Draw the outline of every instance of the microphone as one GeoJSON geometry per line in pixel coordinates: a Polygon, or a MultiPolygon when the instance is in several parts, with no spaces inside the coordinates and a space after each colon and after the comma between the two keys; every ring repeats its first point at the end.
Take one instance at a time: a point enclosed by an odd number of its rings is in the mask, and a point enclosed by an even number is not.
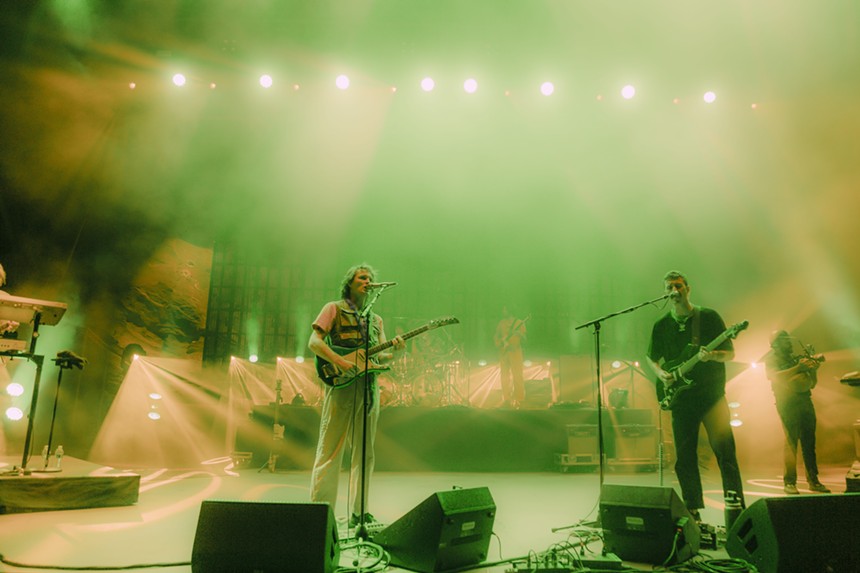
{"type": "Polygon", "coordinates": [[[673,291],[667,294],[668,297],[674,300],[676,300],[680,298],[680,293],[677,291],[673,291]]]}
{"type": "Polygon", "coordinates": [[[374,289],[392,287],[397,285],[399,283],[391,281],[393,282],[374,282],[366,284],[366,289],[374,289]]]}

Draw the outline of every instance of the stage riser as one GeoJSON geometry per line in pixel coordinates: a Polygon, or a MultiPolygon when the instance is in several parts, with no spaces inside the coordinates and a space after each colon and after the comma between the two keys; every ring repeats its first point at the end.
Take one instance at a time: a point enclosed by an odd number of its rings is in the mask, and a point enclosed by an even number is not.
{"type": "MultiPolygon", "coordinates": [[[[376,442],[376,469],[382,471],[555,471],[555,454],[568,452],[567,425],[596,423],[596,411],[591,409],[505,410],[489,410],[460,407],[435,408],[393,407],[382,410],[376,442]]],[[[285,425],[285,440],[272,441],[273,410],[269,408],[256,410],[246,426],[240,429],[236,442],[236,450],[253,452],[255,464],[261,465],[266,462],[271,448],[279,455],[278,468],[303,470],[311,467],[318,437],[319,412],[311,407],[282,406],[278,420],[285,425]]],[[[618,419],[607,416],[603,423],[608,426],[612,421],[649,423],[651,411],[630,409],[618,419]]],[[[607,449],[613,448],[611,432],[607,432],[607,449]]]]}
{"type": "Polygon", "coordinates": [[[103,470],[101,466],[66,457],[63,463],[70,468],[56,473],[35,473],[28,475],[0,477],[0,513],[14,513],[107,507],[132,505],[137,503],[139,495],[140,476],[131,474],[117,475],[80,475],[90,473],[94,469],[103,470]]]}

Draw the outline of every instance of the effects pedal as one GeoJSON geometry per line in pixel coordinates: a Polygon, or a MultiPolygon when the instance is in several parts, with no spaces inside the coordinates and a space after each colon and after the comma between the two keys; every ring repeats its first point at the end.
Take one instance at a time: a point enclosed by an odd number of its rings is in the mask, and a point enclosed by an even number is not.
{"type": "Polygon", "coordinates": [[[526,561],[520,561],[512,563],[512,568],[508,569],[506,573],[574,573],[582,571],[597,570],[601,571],[610,570],[624,570],[623,561],[611,552],[604,555],[599,554],[575,555],[564,552],[543,554],[535,558],[530,558],[526,561]]]}
{"type": "Polygon", "coordinates": [[[624,568],[623,565],[622,560],[612,553],[608,553],[605,555],[592,555],[582,556],[580,561],[581,567],[598,570],[620,570],[624,568]]]}
{"type": "Polygon", "coordinates": [[[700,549],[715,550],[717,549],[717,534],[716,529],[714,526],[704,523],[699,523],[700,535],[700,549]]]}

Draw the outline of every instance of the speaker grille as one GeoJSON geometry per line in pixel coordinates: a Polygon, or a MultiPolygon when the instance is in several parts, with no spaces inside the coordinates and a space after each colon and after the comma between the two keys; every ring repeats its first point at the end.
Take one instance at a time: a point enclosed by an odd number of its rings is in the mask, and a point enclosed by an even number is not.
{"type": "Polygon", "coordinates": [[[860,528],[857,517],[860,513],[860,494],[833,494],[829,495],[797,496],[759,499],[743,511],[727,534],[726,551],[732,557],[745,560],[756,566],[761,573],[792,573],[801,571],[805,573],[860,572],[860,554],[857,550],[860,528]]]}
{"type": "Polygon", "coordinates": [[[332,512],[328,504],[318,503],[298,504],[218,500],[205,500],[201,506],[192,552],[192,572],[200,573],[332,573],[339,562],[338,534],[332,512]]]}
{"type": "Polygon", "coordinates": [[[496,507],[487,487],[446,491],[433,494],[405,515],[375,536],[372,540],[384,547],[390,554],[393,565],[425,573],[436,573],[483,562],[486,558],[494,522],[496,507]]]}

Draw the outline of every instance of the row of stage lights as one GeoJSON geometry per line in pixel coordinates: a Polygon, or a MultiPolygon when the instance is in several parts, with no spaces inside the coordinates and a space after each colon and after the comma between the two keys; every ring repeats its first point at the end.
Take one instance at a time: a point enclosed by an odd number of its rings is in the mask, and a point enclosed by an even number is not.
{"type": "MultiPolygon", "coordinates": [[[[556,87],[553,82],[545,81],[538,85],[535,91],[543,96],[548,97],[556,93],[556,87]]],[[[342,74],[334,78],[334,86],[341,91],[347,91],[351,86],[351,81],[348,75],[342,74]]],[[[462,85],[462,90],[468,94],[476,94],[479,89],[479,82],[474,78],[467,78],[462,85]]],[[[261,89],[273,89],[276,84],[275,79],[270,74],[262,74],[257,81],[261,89]]],[[[635,98],[637,93],[636,87],[630,83],[620,88],[619,95],[626,100],[631,100],[635,98]]],[[[432,92],[437,89],[436,81],[431,77],[425,77],[417,84],[423,92],[432,92]]],[[[185,74],[177,73],[172,76],[171,81],[176,88],[183,88],[192,83],[185,74]]],[[[714,104],[718,98],[716,92],[710,90],[703,93],[701,97],[703,102],[707,104],[714,104]]],[[[214,82],[208,82],[208,89],[213,90],[218,89],[218,83],[214,82]]],[[[294,91],[298,91],[302,88],[299,83],[294,83],[289,86],[294,91]]],[[[135,81],[128,84],[130,90],[135,90],[139,86],[135,81]]],[[[387,88],[391,93],[395,93],[399,90],[395,85],[387,88]]],[[[680,98],[672,98],[672,103],[676,104],[680,103],[680,98]]],[[[503,95],[510,96],[511,90],[505,90],[503,95]]],[[[603,95],[596,95],[598,101],[604,99],[603,95]]],[[[750,108],[754,109],[758,107],[756,103],[752,103],[750,108]]]]}

